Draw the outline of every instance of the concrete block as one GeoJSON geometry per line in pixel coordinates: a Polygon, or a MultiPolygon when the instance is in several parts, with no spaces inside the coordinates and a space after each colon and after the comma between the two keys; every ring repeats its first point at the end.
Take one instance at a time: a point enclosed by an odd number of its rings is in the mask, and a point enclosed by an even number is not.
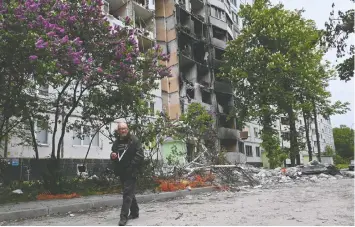
{"type": "Polygon", "coordinates": [[[49,207],[48,212],[50,215],[53,214],[61,214],[71,212],[85,211],[91,209],[92,207],[92,203],[77,203],[75,204],[65,205],[63,206],[49,207]]]}
{"type": "MultiPolygon", "coordinates": [[[[121,206],[122,204],[122,198],[117,198],[115,199],[106,199],[94,201],[92,203],[92,208],[98,209],[102,207],[114,207],[121,206]]],[[[123,196],[119,195],[120,196],[122,197],[123,196]]]]}
{"type": "Polygon", "coordinates": [[[48,215],[48,208],[36,208],[38,209],[21,210],[17,211],[5,212],[1,212],[0,215],[0,221],[4,221],[21,219],[30,218],[34,218],[48,215]]]}
{"type": "Polygon", "coordinates": [[[156,200],[156,195],[154,194],[149,194],[145,195],[136,195],[137,202],[140,203],[150,202],[156,200]]]}
{"type": "Polygon", "coordinates": [[[163,201],[174,198],[178,197],[177,195],[179,194],[176,192],[163,192],[165,193],[156,194],[155,199],[157,201],[163,201]]]}
{"type": "Polygon", "coordinates": [[[215,191],[216,191],[218,190],[214,187],[207,187],[203,188],[199,188],[195,189],[190,192],[192,194],[208,193],[215,191]]]}

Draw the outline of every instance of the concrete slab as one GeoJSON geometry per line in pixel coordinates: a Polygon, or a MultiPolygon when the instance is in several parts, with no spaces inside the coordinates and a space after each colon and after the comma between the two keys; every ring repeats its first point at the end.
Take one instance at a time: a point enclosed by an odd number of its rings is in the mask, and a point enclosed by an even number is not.
{"type": "Polygon", "coordinates": [[[123,202],[122,198],[117,198],[113,199],[105,199],[94,201],[92,203],[92,208],[98,209],[102,207],[117,207],[122,205],[122,200],[123,202]]]}
{"type": "Polygon", "coordinates": [[[15,220],[21,219],[34,218],[48,215],[48,208],[38,208],[36,209],[31,209],[14,211],[6,212],[0,212],[0,221],[15,220]]]}

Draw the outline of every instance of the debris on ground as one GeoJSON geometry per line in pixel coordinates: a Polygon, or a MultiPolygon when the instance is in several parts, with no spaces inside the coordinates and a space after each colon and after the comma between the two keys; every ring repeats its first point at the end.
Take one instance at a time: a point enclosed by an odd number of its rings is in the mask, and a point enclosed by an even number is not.
{"type": "Polygon", "coordinates": [[[12,192],[12,193],[17,194],[23,194],[23,191],[21,189],[17,189],[13,191],[12,192]]]}
{"type": "Polygon", "coordinates": [[[341,174],[345,177],[354,178],[354,172],[352,171],[341,171],[341,174]]]}
{"type": "Polygon", "coordinates": [[[299,165],[301,166],[283,168],[279,167],[274,169],[270,169],[258,168],[248,164],[246,164],[211,166],[205,169],[207,171],[211,171],[215,176],[213,184],[223,189],[223,185],[228,185],[228,190],[233,186],[240,188],[239,191],[243,187],[250,187],[255,188],[270,187],[279,184],[293,184],[299,182],[317,182],[327,180],[334,180],[341,179],[345,177],[350,178],[354,178],[354,173],[349,171],[340,171],[333,165],[319,163],[319,162],[315,160],[305,165],[299,165]]]}

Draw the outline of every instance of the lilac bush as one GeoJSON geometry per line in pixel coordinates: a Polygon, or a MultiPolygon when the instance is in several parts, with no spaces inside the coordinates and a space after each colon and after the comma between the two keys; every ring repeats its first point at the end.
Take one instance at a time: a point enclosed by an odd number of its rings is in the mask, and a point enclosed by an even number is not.
{"type": "MultiPolygon", "coordinates": [[[[0,47],[1,51],[0,58],[2,69],[0,80],[7,82],[7,86],[1,85],[1,109],[6,105],[18,106],[16,117],[20,119],[42,116],[50,112],[54,113],[51,143],[52,148],[51,157],[55,159],[60,159],[61,147],[65,133],[72,128],[69,119],[80,106],[83,112],[83,117],[87,121],[94,117],[104,124],[118,116],[116,112],[121,107],[127,112],[134,110],[133,106],[141,98],[149,97],[149,93],[152,89],[157,88],[155,81],[170,74],[170,69],[157,62],[168,60],[168,56],[162,54],[161,48],[157,46],[144,53],[140,52],[135,38],[136,30],[128,27],[111,26],[101,11],[102,0],[81,1],[47,0],[4,0],[0,6],[0,47]],[[32,94],[30,103],[25,90],[48,85],[54,90],[45,101],[32,94]],[[26,105],[19,106],[19,100],[25,100],[26,105]],[[38,105],[42,101],[46,105],[38,105]]],[[[131,25],[130,17],[125,19],[125,25],[131,25]]],[[[34,141],[33,146],[38,146],[34,141]]]]}

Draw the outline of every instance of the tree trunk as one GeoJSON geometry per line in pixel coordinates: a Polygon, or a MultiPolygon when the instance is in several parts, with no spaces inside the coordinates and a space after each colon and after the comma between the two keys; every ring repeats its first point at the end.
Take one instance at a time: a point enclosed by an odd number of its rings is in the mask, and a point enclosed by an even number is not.
{"type": "Polygon", "coordinates": [[[38,146],[35,134],[34,122],[31,118],[30,116],[28,119],[30,127],[32,142],[33,143],[33,147],[35,154],[36,160],[40,159],[39,158],[38,146]]]}
{"type": "Polygon", "coordinates": [[[262,124],[263,128],[262,131],[262,137],[265,151],[269,160],[270,168],[276,168],[275,163],[275,154],[274,150],[275,146],[273,138],[275,131],[272,127],[272,123],[270,114],[266,113],[265,113],[262,120],[262,124]]]}
{"type": "MultiPolygon", "coordinates": [[[[8,146],[9,140],[8,129],[9,119],[6,118],[5,123],[5,131],[6,133],[4,139],[4,158],[7,158],[8,146]]],[[[3,140],[0,140],[1,143],[2,141],[3,140]]],[[[1,134],[0,136],[2,136],[1,134]]],[[[0,145],[1,147],[1,144],[0,145]]]]}
{"type": "MultiPolygon", "coordinates": [[[[290,153],[291,165],[292,167],[295,166],[295,160],[298,155],[299,155],[298,138],[298,134],[296,126],[296,121],[294,112],[292,107],[290,107],[288,113],[289,122],[290,130],[290,153]]],[[[297,158],[297,162],[298,166],[300,163],[298,162],[300,162],[299,158],[297,158]]]]}
{"type": "Polygon", "coordinates": [[[303,115],[304,123],[305,127],[306,139],[308,152],[309,158],[309,162],[312,161],[312,148],[309,132],[310,128],[309,119],[309,114],[305,114],[307,113],[304,111],[302,111],[303,115]]]}
{"type": "Polygon", "coordinates": [[[316,104],[314,100],[313,102],[313,110],[314,120],[316,135],[317,144],[318,156],[317,154],[318,158],[318,161],[321,162],[321,150],[319,136],[318,126],[317,113],[316,104]]]}

